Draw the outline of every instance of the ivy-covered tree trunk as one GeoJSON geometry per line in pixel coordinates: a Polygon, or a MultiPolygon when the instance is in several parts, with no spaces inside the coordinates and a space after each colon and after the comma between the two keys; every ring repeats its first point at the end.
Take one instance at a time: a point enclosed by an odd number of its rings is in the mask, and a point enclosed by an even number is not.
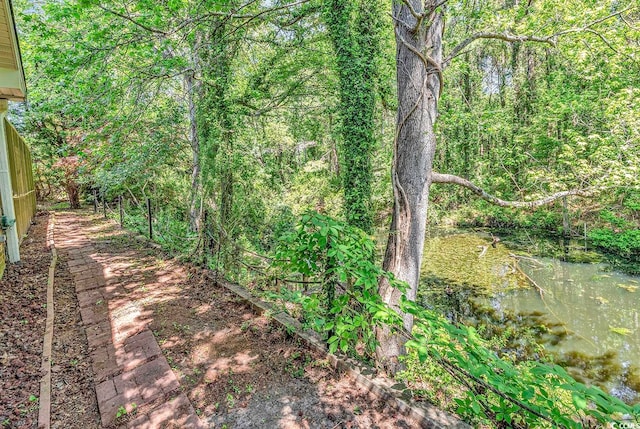
{"type": "MultiPolygon", "coordinates": [[[[429,190],[436,143],[434,127],[437,117],[437,103],[441,92],[442,78],[440,66],[442,59],[442,39],[444,26],[442,14],[434,9],[438,2],[434,0],[428,0],[424,4],[419,0],[407,0],[392,3],[397,46],[396,58],[397,63],[398,107],[392,176],[394,202],[390,232],[383,264],[384,269],[393,273],[395,277],[409,285],[406,295],[408,299],[415,300],[419,279],[425,236],[429,190]]],[[[385,326],[377,331],[378,346],[377,353],[379,364],[392,373],[399,369],[398,356],[404,353],[403,336],[392,332],[385,326]]],[[[384,278],[380,283],[379,291],[384,301],[398,311],[402,292],[392,287],[384,278]]],[[[405,329],[410,332],[413,325],[412,315],[403,315],[405,329]]]]}
{"type": "Polygon", "coordinates": [[[202,172],[204,193],[214,197],[216,214],[208,217],[210,225],[204,226],[209,231],[217,232],[215,252],[221,253],[227,242],[226,233],[230,224],[233,210],[233,195],[235,176],[233,169],[235,140],[237,121],[231,94],[232,88],[232,65],[238,49],[238,41],[229,38],[229,27],[222,20],[208,35],[203,44],[211,47],[200,51],[200,62],[202,69],[201,95],[198,105],[198,131],[200,136],[202,172]]]}
{"type": "MultiPolygon", "coordinates": [[[[220,59],[219,70],[219,81],[215,84],[216,113],[219,129],[217,154],[215,161],[218,184],[218,240],[219,250],[227,246],[229,240],[227,236],[233,213],[235,175],[233,170],[235,145],[236,141],[234,136],[236,123],[229,98],[231,83],[231,57],[220,59]]],[[[223,252],[226,263],[231,255],[223,252]]],[[[236,52],[226,52],[222,55],[232,55],[236,52]]]]}
{"type": "Polygon", "coordinates": [[[198,136],[197,123],[197,112],[195,100],[198,91],[195,81],[195,70],[185,73],[185,83],[188,100],[189,118],[189,137],[192,153],[191,191],[189,206],[189,217],[190,227],[192,231],[199,231],[200,225],[200,211],[198,205],[198,199],[200,192],[200,144],[198,136]]]}
{"type": "Polygon", "coordinates": [[[352,0],[325,0],[324,15],[337,58],[336,64],[339,81],[341,147],[340,152],[342,184],[344,193],[344,209],[347,222],[371,233],[373,222],[371,203],[371,188],[372,176],[371,157],[375,142],[374,129],[376,60],[379,55],[381,21],[378,0],[361,0],[356,2],[352,0]]]}

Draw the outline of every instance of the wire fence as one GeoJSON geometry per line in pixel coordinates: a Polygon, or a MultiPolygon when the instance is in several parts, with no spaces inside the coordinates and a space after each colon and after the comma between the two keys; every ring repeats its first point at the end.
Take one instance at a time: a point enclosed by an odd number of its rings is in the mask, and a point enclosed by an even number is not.
{"type": "MultiPolygon", "coordinates": [[[[119,221],[120,227],[130,227],[174,251],[187,252],[192,256],[199,252],[204,258],[201,262],[215,272],[216,278],[224,270],[225,278],[242,283],[255,293],[265,298],[265,292],[276,292],[283,287],[292,292],[303,290],[307,291],[311,286],[316,292],[323,283],[322,279],[308,278],[302,276],[288,277],[283,273],[273,269],[274,258],[243,246],[214,219],[210,216],[199,235],[183,227],[177,233],[166,219],[167,215],[160,210],[156,211],[151,199],[146,199],[144,204],[133,203],[121,196],[111,201],[102,200],[103,214],[119,221]],[[205,240],[210,242],[209,246],[203,245],[205,240]]],[[[432,354],[431,359],[447,373],[462,392],[474,396],[488,417],[494,421],[496,427],[529,428],[527,424],[515,422],[528,420],[515,418],[514,416],[535,416],[544,427],[559,427],[552,418],[525,402],[507,394],[480,377],[474,375],[459,365],[438,354],[432,354]],[[511,423],[497,422],[491,407],[491,395],[499,401],[511,404],[513,417],[511,423]]],[[[407,340],[416,340],[412,333],[399,328],[398,333],[407,340]]],[[[284,301],[273,301],[273,293],[268,298],[281,309],[285,309],[284,301]]],[[[96,199],[94,206],[96,212],[99,205],[96,199]]],[[[346,290],[347,285],[339,285],[342,290],[346,290]]]]}

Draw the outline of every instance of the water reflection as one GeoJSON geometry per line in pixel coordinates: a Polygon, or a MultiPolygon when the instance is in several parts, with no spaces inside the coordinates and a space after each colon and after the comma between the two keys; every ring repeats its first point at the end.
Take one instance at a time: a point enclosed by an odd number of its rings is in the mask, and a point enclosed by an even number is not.
{"type": "Polygon", "coordinates": [[[592,355],[598,355],[611,351],[617,351],[623,361],[640,364],[640,299],[639,282],[637,278],[614,272],[607,272],[605,264],[581,264],[569,263],[547,258],[539,258],[540,265],[521,260],[521,268],[545,291],[541,294],[535,289],[516,290],[497,298],[501,306],[517,313],[536,311],[543,312],[565,325],[573,334],[557,345],[550,347],[559,352],[564,352],[577,350],[592,355]]]}
{"type": "Polygon", "coordinates": [[[535,348],[530,343],[540,340],[548,351],[580,381],[595,383],[628,402],[637,402],[640,398],[637,394],[640,389],[640,278],[610,271],[610,267],[602,263],[572,263],[553,258],[514,257],[513,251],[502,244],[480,256],[483,249],[490,241],[486,236],[465,233],[431,237],[425,247],[421,298],[425,306],[442,310],[452,321],[462,321],[485,327],[487,336],[504,335],[504,331],[519,326],[525,326],[533,337],[520,338],[514,333],[509,346],[518,357],[537,358],[535,348]],[[527,276],[537,287],[525,280],[527,276]]]}

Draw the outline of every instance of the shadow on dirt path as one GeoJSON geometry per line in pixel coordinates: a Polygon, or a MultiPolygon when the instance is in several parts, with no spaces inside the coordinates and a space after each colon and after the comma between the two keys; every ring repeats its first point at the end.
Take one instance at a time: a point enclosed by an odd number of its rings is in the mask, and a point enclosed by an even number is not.
{"type": "Polygon", "coordinates": [[[73,275],[94,369],[98,402],[104,426],[153,427],[300,428],[409,428],[417,426],[371,393],[361,390],[349,376],[335,374],[325,358],[312,352],[266,318],[258,315],[240,298],[223,288],[212,283],[200,268],[171,259],[120,230],[114,223],[85,212],[65,212],[57,214],[56,245],[68,258],[69,268],[73,275]]]}

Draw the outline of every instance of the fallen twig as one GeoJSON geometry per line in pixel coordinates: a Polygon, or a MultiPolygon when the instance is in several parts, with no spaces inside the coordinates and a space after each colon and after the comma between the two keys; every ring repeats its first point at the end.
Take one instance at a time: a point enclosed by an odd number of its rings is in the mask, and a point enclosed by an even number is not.
{"type": "Polygon", "coordinates": [[[529,276],[519,267],[518,263],[519,257],[513,254],[510,254],[510,256],[514,257],[515,261],[514,264],[514,268],[526,278],[533,286],[537,288],[540,295],[541,299],[544,299],[544,293],[546,293],[546,291],[540,286],[529,276]]]}

